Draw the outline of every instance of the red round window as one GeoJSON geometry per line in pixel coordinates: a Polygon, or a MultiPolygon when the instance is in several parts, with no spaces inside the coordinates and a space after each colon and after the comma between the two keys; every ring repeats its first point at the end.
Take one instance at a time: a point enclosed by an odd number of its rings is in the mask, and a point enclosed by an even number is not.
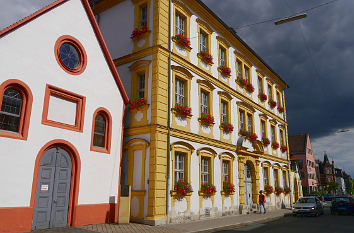
{"type": "Polygon", "coordinates": [[[85,70],[87,62],[87,56],[85,51],[81,43],[77,39],[69,35],[65,35],[58,38],[55,44],[54,50],[56,59],[58,63],[62,68],[66,72],[73,75],[79,75],[85,70]]]}

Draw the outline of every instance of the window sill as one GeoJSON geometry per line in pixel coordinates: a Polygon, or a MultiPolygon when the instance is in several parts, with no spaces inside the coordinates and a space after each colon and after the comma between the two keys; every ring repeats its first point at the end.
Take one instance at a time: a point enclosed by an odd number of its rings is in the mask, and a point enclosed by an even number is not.
{"type": "Polygon", "coordinates": [[[90,151],[93,151],[101,153],[110,154],[110,149],[103,147],[91,146],[90,151]]]}
{"type": "Polygon", "coordinates": [[[141,34],[141,35],[133,37],[130,38],[135,42],[139,41],[141,39],[145,39],[145,38],[150,36],[151,32],[149,29],[147,32],[146,30],[146,32],[141,34]]]}
{"type": "Polygon", "coordinates": [[[144,106],[138,108],[130,109],[131,113],[132,112],[144,111],[148,109],[150,105],[149,104],[145,104],[144,106]]]}
{"type": "Polygon", "coordinates": [[[173,108],[171,110],[173,114],[176,114],[174,115],[178,116],[190,119],[193,115],[186,115],[177,111],[173,108]]]}
{"type": "Polygon", "coordinates": [[[193,49],[189,46],[183,45],[183,44],[178,42],[178,40],[174,37],[172,37],[172,41],[177,45],[185,49],[189,52],[193,49]]]}
{"type": "Polygon", "coordinates": [[[200,119],[202,118],[198,118],[199,123],[202,125],[209,126],[209,127],[214,125],[216,123],[209,123],[202,120],[200,119]]]}
{"type": "Polygon", "coordinates": [[[0,130],[0,137],[4,137],[9,138],[21,140],[27,140],[27,137],[23,135],[20,133],[13,132],[9,131],[0,130]]]}
{"type": "MultiPolygon", "coordinates": [[[[177,198],[178,194],[177,196],[177,191],[173,190],[170,190],[170,193],[171,197],[177,198]]],[[[186,194],[184,197],[191,196],[193,191],[191,192],[186,194]]]]}
{"type": "Polygon", "coordinates": [[[205,194],[204,192],[198,191],[198,195],[202,197],[211,197],[215,195],[215,193],[213,194],[205,194]]]}
{"type": "Polygon", "coordinates": [[[224,196],[231,196],[235,194],[235,192],[230,193],[226,193],[223,191],[221,191],[221,195],[224,196]]]}
{"type": "Polygon", "coordinates": [[[219,68],[221,67],[218,67],[218,70],[219,74],[225,76],[226,78],[230,78],[231,76],[231,74],[228,74],[224,72],[219,68]]]}
{"type": "Polygon", "coordinates": [[[199,59],[208,64],[208,65],[212,65],[215,64],[211,61],[209,61],[205,58],[199,53],[197,55],[199,59]]]}

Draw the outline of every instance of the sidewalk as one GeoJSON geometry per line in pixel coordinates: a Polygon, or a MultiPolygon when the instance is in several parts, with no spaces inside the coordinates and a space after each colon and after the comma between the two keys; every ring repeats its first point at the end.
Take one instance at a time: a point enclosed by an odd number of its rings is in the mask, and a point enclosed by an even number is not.
{"type": "Polygon", "coordinates": [[[285,215],[290,213],[291,211],[283,208],[282,210],[270,211],[265,214],[251,213],[253,214],[244,215],[226,216],[218,218],[198,220],[179,224],[171,224],[160,226],[150,226],[141,224],[133,223],[123,225],[113,224],[103,224],[87,225],[85,226],[55,229],[39,230],[32,232],[39,233],[59,232],[78,233],[91,233],[95,232],[106,233],[110,232],[135,233],[174,233],[211,232],[234,228],[255,223],[271,221],[282,217],[285,215]]]}

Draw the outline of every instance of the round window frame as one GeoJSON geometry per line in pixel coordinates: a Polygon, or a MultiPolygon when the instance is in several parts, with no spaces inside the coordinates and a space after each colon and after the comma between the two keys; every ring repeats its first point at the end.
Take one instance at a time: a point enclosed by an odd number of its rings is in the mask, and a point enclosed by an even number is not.
{"type": "Polygon", "coordinates": [[[77,39],[72,36],[68,35],[64,35],[60,37],[59,37],[56,42],[54,48],[55,57],[57,62],[62,69],[66,72],[72,75],[79,75],[85,71],[87,63],[87,55],[85,50],[81,43],[77,39]],[[68,43],[75,47],[75,48],[79,54],[80,58],[80,61],[76,68],[72,69],[66,66],[60,57],[60,48],[64,43],[68,43]]]}

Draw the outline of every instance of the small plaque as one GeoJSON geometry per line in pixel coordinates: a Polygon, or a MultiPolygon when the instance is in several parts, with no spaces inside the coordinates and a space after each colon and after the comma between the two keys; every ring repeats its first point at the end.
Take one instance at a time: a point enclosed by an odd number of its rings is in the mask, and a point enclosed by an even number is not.
{"type": "Polygon", "coordinates": [[[48,191],[49,185],[47,184],[43,184],[45,185],[41,185],[41,191],[48,191]]]}

